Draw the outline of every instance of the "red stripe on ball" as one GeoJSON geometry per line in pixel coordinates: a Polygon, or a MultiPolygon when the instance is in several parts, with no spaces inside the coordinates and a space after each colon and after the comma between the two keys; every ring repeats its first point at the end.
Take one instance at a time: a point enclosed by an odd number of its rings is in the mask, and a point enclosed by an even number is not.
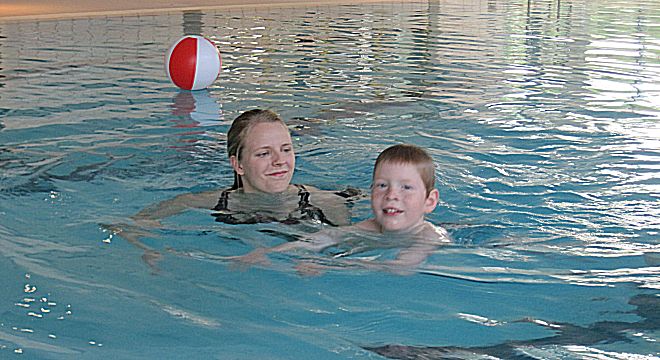
{"type": "Polygon", "coordinates": [[[194,85],[197,57],[197,39],[190,37],[188,37],[183,39],[175,46],[169,59],[169,71],[171,79],[174,83],[174,84],[183,89],[190,90],[194,85]]]}

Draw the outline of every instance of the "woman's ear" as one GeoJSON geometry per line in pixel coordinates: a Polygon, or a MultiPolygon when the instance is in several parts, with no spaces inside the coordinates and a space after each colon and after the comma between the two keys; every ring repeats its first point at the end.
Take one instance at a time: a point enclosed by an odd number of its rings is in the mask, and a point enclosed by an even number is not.
{"type": "Polygon", "coordinates": [[[244,175],[244,171],[243,168],[238,160],[237,156],[233,155],[229,157],[229,159],[232,167],[237,174],[242,176],[244,175]]]}
{"type": "Polygon", "coordinates": [[[439,191],[436,189],[432,189],[434,190],[431,190],[425,202],[425,213],[431,213],[436,207],[438,203],[439,199],[439,191]]]}

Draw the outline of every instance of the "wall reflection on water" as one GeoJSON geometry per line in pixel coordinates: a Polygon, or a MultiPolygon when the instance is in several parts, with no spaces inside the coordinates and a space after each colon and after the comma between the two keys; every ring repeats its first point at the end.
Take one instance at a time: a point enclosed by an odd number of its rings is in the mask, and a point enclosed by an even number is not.
{"type": "MultiPolygon", "coordinates": [[[[407,106],[417,106],[413,114],[439,113],[442,119],[474,120],[511,136],[533,136],[559,143],[554,150],[535,148],[534,142],[523,145],[474,133],[469,144],[474,152],[489,153],[504,147],[513,154],[534,151],[565,160],[564,164],[590,163],[594,179],[612,184],[610,191],[657,194],[657,152],[660,135],[655,119],[660,117],[658,53],[660,46],[652,28],[657,19],[654,2],[595,4],[591,2],[529,1],[521,4],[495,1],[432,1],[409,3],[390,3],[353,6],[314,6],[298,8],[234,9],[214,11],[191,11],[158,15],[0,23],[0,109],[4,131],[105,120],[117,116],[139,122],[151,117],[189,116],[188,125],[203,125],[223,117],[222,104],[228,120],[245,108],[258,106],[279,109],[287,117],[326,123],[344,121],[367,127],[374,136],[388,136],[398,124],[388,121],[374,127],[370,119],[388,111],[405,112],[407,106]],[[184,34],[204,34],[213,40],[221,50],[225,65],[220,79],[205,94],[176,93],[164,76],[162,54],[171,43],[184,34]],[[583,147],[586,152],[607,151],[613,156],[609,161],[593,156],[563,153],[566,148],[596,139],[601,134],[623,138],[620,143],[596,142],[583,147]]],[[[509,173],[524,172],[512,185],[550,184],[565,173],[540,171],[535,165],[527,170],[508,168],[509,173]]],[[[658,227],[658,222],[631,218],[622,209],[620,216],[634,223],[658,227]]],[[[426,125],[428,135],[441,134],[442,128],[437,121],[426,125]]],[[[485,161],[484,165],[504,169],[508,165],[485,161]]],[[[574,181],[587,182],[591,175],[581,174],[574,181]]],[[[649,207],[648,214],[658,214],[657,208],[649,207]]],[[[472,155],[471,162],[484,161],[472,155]]],[[[382,145],[373,143],[374,151],[382,145]]]]}
{"type": "MultiPolygon", "coordinates": [[[[120,118],[140,123],[149,118],[173,118],[177,126],[200,126],[230,119],[246,108],[259,106],[277,109],[286,117],[299,120],[301,127],[342,122],[366,130],[365,137],[389,139],[400,124],[395,121],[372,120],[381,115],[409,113],[415,119],[428,118],[424,123],[411,122],[407,125],[425,128],[421,138],[409,138],[424,145],[436,146],[435,136],[455,143],[439,152],[463,145],[466,157],[478,167],[494,168],[509,174],[507,186],[531,186],[567,182],[609,184],[597,193],[576,189],[583,198],[611,197],[621,193],[657,194],[659,132],[660,100],[659,39],[652,33],[657,19],[654,2],[595,4],[591,2],[530,1],[519,3],[491,1],[432,1],[409,3],[389,3],[353,6],[313,6],[296,8],[234,9],[211,11],[189,11],[156,15],[0,23],[0,111],[5,132],[120,118]],[[173,88],[164,75],[162,57],[168,46],[184,34],[203,34],[217,43],[225,64],[220,78],[207,92],[185,93],[173,88]],[[478,133],[456,134],[464,138],[445,137],[443,121],[472,121],[496,130],[497,136],[478,133]],[[545,158],[550,167],[532,161],[516,167],[479,154],[520,157],[531,151],[545,158]],[[525,137],[532,141],[516,144],[510,138],[525,137]],[[571,171],[578,162],[583,172],[571,171]],[[609,158],[594,155],[608,152],[609,158]]],[[[660,227],[655,205],[630,213],[625,203],[610,210],[631,227],[660,227]]],[[[545,205],[562,211],[574,207],[572,201],[551,201],[545,205]]],[[[479,186],[487,178],[465,178],[481,193],[488,189],[479,186]]],[[[383,146],[377,141],[363,145],[376,151],[383,146]]],[[[10,151],[22,141],[5,143],[10,151]]],[[[24,141],[38,141],[29,133],[24,141]]]]}
{"type": "MultiPolygon", "coordinates": [[[[657,41],[649,31],[654,18],[645,8],[653,8],[652,2],[642,2],[622,18],[616,2],[605,6],[579,2],[529,1],[525,4],[511,4],[494,1],[431,1],[408,4],[383,4],[367,6],[369,12],[354,19],[346,18],[346,13],[359,12],[360,7],[324,7],[227,10],[215,12],[190,11],[166,16],[139,16],[3,23],[2,56],[12,60],[5,64],[0,76],[32,83],[66,85],[70,82],[122,78],[125,74],[114,73],[111,65],[127,66],[129,71],[142,71],[151,79],[162,79],[161,58],[153,59],[156,54],[183,34],[203,34],[212,38],[229,61],[229,87],[221,90],[237,90],[237,82],[244,81],[261,90],[267,85],[294,91],[305,89],[322,92],[332,90],[349,89],[374,98],[419,97],[465,106],[484,103],[484,95],[498,94],[493,105],[519,112],[525,107],[560,107],[563,95],[579,95],[594,111],[625,106],[657,115],[658,100],[657,89],[657,41]],[[388,77],[378,73],[385,69],[397,70],[388,77]],[[35,34],[31,41],[21,41],[24,34],[35,34]],[[390,14],[392,6],[403,12],[400,16],[390,14]],[[510,89],[510,93],[502,94],[492,89],[510,89]],[[500,66],[508,67],[503,73],[495,69],[500,66]],[[532,105],[527,100],[544,100],[532,105]],[[181,27],[169,26],[177,21],[181,27]],[[87,71],[76,72],[77,67],[87,71]]],[[[313,104],[321,99],[311,98],[313,104]]],[[[48,98],[56,103],[59,98],[48,98]]]]}

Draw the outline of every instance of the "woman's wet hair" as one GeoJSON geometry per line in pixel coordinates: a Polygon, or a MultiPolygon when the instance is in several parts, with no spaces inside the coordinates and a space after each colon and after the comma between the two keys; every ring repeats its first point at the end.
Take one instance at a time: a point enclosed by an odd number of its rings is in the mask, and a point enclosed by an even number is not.
{"type": "Polygon", "coordinates": [[[427,197],[435,187],[435,165],[431,156],[423,149],[417,146],[409,144],[400,144],[389,147],[379,154],[374,166],[374,175],[379,165],[386,162],[390,162],[396,164],[411,164],[416,166],[425,187],[427,197]]]}
{"type": "MultiPolygon", "coordinates": [[[[248,133],[255,124],[262,123],[278,122],[286,127],[285,123],[277,114],[270,110],[256,109],[246,111],[237,117],[233,122],[227,134],[227,149],[228,157],[235,156],[239,159],[248,133]]],[[[234,183],[231,189],[237,189],[243,187],[242,181],[239,175],[234,170],[234,183]]]]}

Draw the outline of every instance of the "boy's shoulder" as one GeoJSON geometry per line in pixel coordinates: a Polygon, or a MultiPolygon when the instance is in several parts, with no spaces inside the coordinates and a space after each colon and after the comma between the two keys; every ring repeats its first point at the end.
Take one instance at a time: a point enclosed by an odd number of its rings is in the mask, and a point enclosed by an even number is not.
{"type": "Polygon", "coordinates": [[[452,243],[453,241],[448,231],[443,227],[439,225],[436,225],[428,221],[425,221],[425,227],[423,233],[424,238],[437,242],[438,245],[442,245],[452,243]]]}
{"type": "Polygon", "coordinates": [[[364,220],[356,224],[350,226],[348,229],[352,229],[360,231],[373,232],[380,232],[380,229],[375,219],[371,218],[370,219],[364,220]]]}

